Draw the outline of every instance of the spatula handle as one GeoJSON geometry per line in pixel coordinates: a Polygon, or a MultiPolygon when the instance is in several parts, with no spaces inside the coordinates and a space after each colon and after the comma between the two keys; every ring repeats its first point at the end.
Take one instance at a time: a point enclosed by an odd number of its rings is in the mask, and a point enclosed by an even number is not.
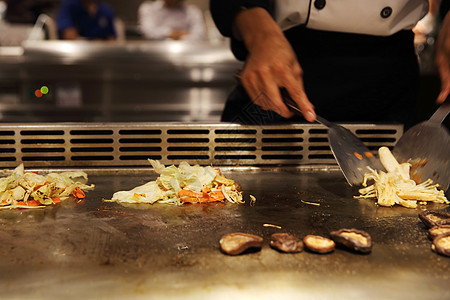
{"type": "Polygon", "coordinates": [[[449,101],[450,96],[447,96],[446,100],[444,101],[430,118],[429,121],[435,123],[442,123],[450,112],[450,99],[449,101]]]}
{"type": "MultiPolygon", "coordinates": [[[[290,110],[298,115],[302,115],[302,113],[297,104],[290,96],[286,89],[281,87],[280,92],[283,100],[286,105],[290,110]]],[[[323,118],[317,115],[316,116],[316,121],[328,127],[332,127],[334,124],[323,118]]]]}

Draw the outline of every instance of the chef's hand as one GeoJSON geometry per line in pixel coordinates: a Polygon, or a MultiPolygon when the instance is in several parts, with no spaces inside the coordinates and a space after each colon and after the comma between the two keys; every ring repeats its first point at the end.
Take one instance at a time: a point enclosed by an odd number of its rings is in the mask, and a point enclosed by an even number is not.
{"type": "Polygon", "coordinates": [[[307,121],[313,122],[316,117],[313,106],[307,97],[304,90],[301,67],[298,62],[295,54],[280,28],[274,21],[268,12],[262,8],[251,8],[240,11],[235,18],[235,25],[237,30],[237,34],[242,38],[249,52],[249,56],[241,73],[241,81],[243,85],[253,102],[265,110],[271,110],[286,118],[292,117],[294,115],[286,106],[282,100],[279,88],[284,87],[288,91],[291,97],[298,105],[307,121]]]}
{"type": "Polygon", "coordinates": [[[447,13],[442,23],[438,38],[436,50],[436,62],[439,70],[441,81],[441,91],[437,99],[437,103],[443,103],[446,98],[450,93],[450,13],[447,13]]]}
{"type": "Polygon", "coordinates": [[[184,36],[188,35],[188,32],[183,30],[181,30],[173,29],[169,35],[169,39],[178,40],[182,39],[184,36]]]}

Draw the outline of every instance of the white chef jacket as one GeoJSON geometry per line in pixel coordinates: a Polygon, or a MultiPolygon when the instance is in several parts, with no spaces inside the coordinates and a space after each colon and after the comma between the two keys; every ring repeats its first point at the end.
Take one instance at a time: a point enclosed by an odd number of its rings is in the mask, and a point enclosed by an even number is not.
{"type": "Polygon", "coordinates": [[[184,40],[204,40],[206,33],[203,15],[200,9],[192,5],[185,5],[180,8],[172,9],[165,8],[163,1],[159,0],[155,1],[146,1],[141,4],[138,10],[138,18],[140,29],[146,38],[156,40],[162,40],[167,39],[173,29],[186,31],[190,33],[182,38],[184,40]]]}
{"type": "Polygon", "coordinates": [[[308,28],[319,30],[386,36],[391,35],[403,29],[412,29],[417,22],[428,13],[428,0],[314,0],[275,0],[275,19],[282,29],[285,30],[295,26],[303,24],[308,28]]]}

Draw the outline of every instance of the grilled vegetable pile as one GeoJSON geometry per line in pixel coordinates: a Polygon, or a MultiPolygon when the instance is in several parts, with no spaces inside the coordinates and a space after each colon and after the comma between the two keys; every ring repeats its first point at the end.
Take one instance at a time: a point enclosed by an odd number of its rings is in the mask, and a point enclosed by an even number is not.
{"type": "Polygon", "coordinates": [[[210,166],[202,167],[198,165],[191,166],[186,162],[181,162],[178,168],[174,165],[166,167],[157,161],[149,160],[155,171],[160,175],[155,181],[151,181],[127,191],[119,191],[113,194],[112,199],[103,201],[109,202],[130,203],[145,203],[149,204],[160,203],[166,203],[180,205],[186,203],[197,203],[223,201],[228,201],[232,203],[243,203],[243,197],[239,186],[232,180],[224,177],[219,170],[210,166]]]}
{"type": "Polygon", "coordinates": [[[409,208],[416,208],[418,203],[425,204],[429,202],[448,204],[449,202],[445,196],[444,191],[439,189],[439,186],[430,179],[418,184],[410,178],[410,163],[405,163],[399,164],[387,147],[381,147],[379,150],[379,157],[387,172],[379,170],[370,170],[370,173],[365,174],[363,185],[368,187],[363,188],[359,190],[360,195],[355,198],[362,198],[377,199],[377,204],[384,206],[392,206],[396,204],[409,208]],[[373,184],[369,186],[366,185],[369,180],[374,180],[373,184]]]}
{"type": "Polygon", "coordinates": [[[87,173],[80,171],[71,171],[41,175],[35,172],[24,171],[24,165],[21,164],[5,177],[0,178],[0,209],[29,208],[40,208],[61,203],[62,201],[71,197],[77,200],[82,200],[85,196],[84,190],[94,189],[94,185],[88,185],[72,180],[76,178],[82,178],[87,181],[87,173]]]}

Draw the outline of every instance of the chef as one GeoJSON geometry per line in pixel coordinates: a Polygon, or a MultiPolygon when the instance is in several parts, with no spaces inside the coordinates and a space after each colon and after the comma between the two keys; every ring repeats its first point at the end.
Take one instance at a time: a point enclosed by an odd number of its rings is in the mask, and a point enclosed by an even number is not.
{"type": "MultiPolygon", "coordinates": [[[[210,0],[211,13],[218,28],[223,35],[231,38],[231,47],[236,58],[246,62],[237,77],[240,83],[230,95],[222,115],[222,121],[250,124],[265,124],[306,120],[311,122],[315,120],[316,113],[332,121],[341,122],[399,122],[408,127],[415,123],[417,97],[419,84],[419,68],[414,46],[413,26],[428,12],[428,0],[365,1],[361,0],[273,0],[210,0]],[[285,88],[302,111],[304,119],[297,117],[285,106],[280,93],[280,88],[285,88]]],[[[448,13],[443,21],[436,54],[442,80],[442,91],[437,100],[438,104],[443,102],[450,89],[450,22],[448,13]]]]}

